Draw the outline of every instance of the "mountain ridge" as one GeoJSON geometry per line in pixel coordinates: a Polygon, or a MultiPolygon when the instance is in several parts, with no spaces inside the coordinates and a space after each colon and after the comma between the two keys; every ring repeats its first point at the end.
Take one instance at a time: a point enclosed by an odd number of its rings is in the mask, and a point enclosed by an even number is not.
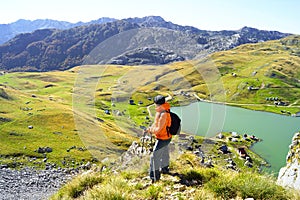
{"type": "Polygon", "coordinates": [[[42,19],[30,20],[20,19],[14,22],[7,24],[0,24],[0,44],[3,44],[17,35],[17,34],[28,33],[32,32],[38,29],[45,29],[49,28],[60,29],[67,29],[79,26],[94,24],[100,24],[117,20],[117,19],[105,17],[103,17],[96,20],[94,20],[87,22],[79,22],[73,23],[65,21],[54,20],[50,19],[42,19]]]}
{"type": "MultiPolygon", "coordinates": [[[[161,52],[172,52],[186,59],[194,59],[214,52],[231,49],[242,44],[259,42],[283,38],[291,34],[274,31],[264,31],[253,28],[245,27],[237,31],[211,31],[201,30],[194,27],[177,25],[170,22],[166,22],[163,18],[156,16],[150,16],[142,18],[131,18],[100,24],[95,24],[80,26],[64,30],[52,29],[43,29],[44,33],[47,33],[44,38],[40,38],[41,29],[30,33],[26,33],[18,35],[4,44],[0,46],[0,69],[11,71],[39,71],[62,70],[68,69],[86,62],[86,64],[96,64],[100,62],[102,58],[98,58],[97,62],[91,63],[86,58],[90,55],[91,51],[104,41],[113,36],[115,41],[109,45],[113,54],[108,60],[126,53],[126,51],[131,51],[142,47],[159,48],[161,52]],[[115,43],[119,37],[128,37],[126,38],[119,38],[122,42],[123,48],[117,56],[114,51],[120,50],[119,44],[115,43]]],[[[147,64],[166,64],[159,61],[158,56],[151,56],[154,58],[148,61],[142,59],[140,63],[147,64]]],[[[126,62],[122,63],[131,65],[135,63],[126,62]]],[[[140,53],[132,53],[138,55],[140,53]]]]}

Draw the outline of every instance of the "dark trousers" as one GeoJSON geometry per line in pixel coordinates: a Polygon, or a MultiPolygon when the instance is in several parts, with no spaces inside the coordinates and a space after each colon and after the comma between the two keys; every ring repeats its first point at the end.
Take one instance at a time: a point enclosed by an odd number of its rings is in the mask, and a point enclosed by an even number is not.
{"type": "Polygon", "coordinates": [[[167,139],[169,140],[156,140],[156,144],[155,142],[153,153],[150,158],[150,178],[155,181],[159,180],[160,178],[161,173],[160,170],[168,169],[169,165],[170,158],[169,153],[169,144],[171,140],[172,139],[167,139]]]}

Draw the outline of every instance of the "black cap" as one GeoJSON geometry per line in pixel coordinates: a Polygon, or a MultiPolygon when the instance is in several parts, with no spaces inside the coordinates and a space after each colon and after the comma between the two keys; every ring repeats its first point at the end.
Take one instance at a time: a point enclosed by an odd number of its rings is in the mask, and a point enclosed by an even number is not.
{"type": "Polygon", "coordinates": [[[160,105],[164,104],[165,102],[165,97],[161,95],[159,95],[154,98],[154,103],[160,105]]]}

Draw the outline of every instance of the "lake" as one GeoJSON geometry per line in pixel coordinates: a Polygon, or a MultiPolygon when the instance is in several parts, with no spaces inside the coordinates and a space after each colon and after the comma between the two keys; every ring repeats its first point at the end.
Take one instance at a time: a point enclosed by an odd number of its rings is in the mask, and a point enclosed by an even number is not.
{"type": "Polygon", "coordinates": [[[229,132],[234,131],[240,134],[254,135],[264,141],[256,143],[251,149],[267,161],[271,166],[270,171],[277,174],[281,167],[285,166],[286,162],[285,161],[289,148],[288,147],[291,143],[292,138],[296,132],[300,131],[300,117],[295,117],[287,116],[265,112],[249,110],[231,106],[227,106],[220,104],[216,104],[204,102],[196,102],[187,106],[177,107],[173,107],[172,111],[178,114],[182,119],[182,129],[184,132],[207,137],[213,137],[220,131],[229,132]]]}

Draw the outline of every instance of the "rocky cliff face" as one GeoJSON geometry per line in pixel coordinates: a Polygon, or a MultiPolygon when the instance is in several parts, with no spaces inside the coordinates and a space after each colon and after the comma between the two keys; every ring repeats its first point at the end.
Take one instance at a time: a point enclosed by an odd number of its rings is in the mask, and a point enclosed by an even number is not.
{"type": "Polygon", "coordinates": [[[290,187],[295,189],[300,190],[300,131],[293,136],[292,143],[289,147],[290,149],[286,158],[287,165],[280,170],[277,181],[277,184],[287,187],[290,187]]]}
{"type": "Polygon", "coordinates": [[[161,64],[166,64],[172,62],[185,60],[185,58],[176,54],[176,53],[172,52],[168,52],[164,50],[156,48],[149,48],[145,47],[145,48],[136,49],[136,50],[129,52],[127,52],[124,54],[115,58],[112,58],[108,63],[108,64],[129,65],[135,65],[150,64],[154,65],[161,64]]]}

